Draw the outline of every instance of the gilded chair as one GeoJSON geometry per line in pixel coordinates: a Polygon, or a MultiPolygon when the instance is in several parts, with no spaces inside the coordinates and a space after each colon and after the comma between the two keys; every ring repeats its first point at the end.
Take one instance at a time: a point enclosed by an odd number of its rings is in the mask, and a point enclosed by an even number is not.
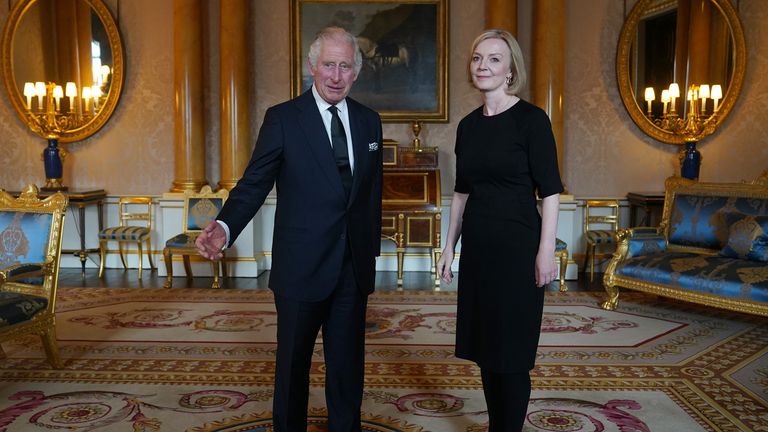
{"type": "Polygon", "coordinates": [[[598,247],[606,245],[615,245],[616,235],[619,224],[619,204],[618,200],[586,200],[584,208],[584,221],[583,225],[586,248],[584,260],[584,269],[589,261],[590,282],[594,281],[594,269],[596,258],[596,252],[598,247]]]}
{"type": "Polygon", "coordinates": [[[569,256],[569,253],[567,249],[567,243],[557,237],[556,240],[555,257],[557,257],[559,262],[559,292],[566,292],[567,288],[565,278],[569,256]]]}
{"type": "MultiPolygon", "coordinates": [[[[55,306],[60,260],[63,226],[68,200],[64,194],[56,193],[43,200],[38,199],[38,188],[30,184],[17,199],[0,189],[0,342],[4,342],[26,334],[35,334],[41,337],[46,356],[52,367],[57,368],[63,367],[58,351],[55,324],[55,306]]],[[[6,356],[0,346],[0,357],[6,356]]]]}
{"type": "MultiPolygon", "coordinates": [[[[205,185],[199,192],[185,191],[184,195],[183,216],[183,232],[166,241],[163,253],[167,271],[167,277],[164,287],[171,288],[173,283],[173,269],[172,260],[174,254],[182,256],[187,279],[191,280],[193,276],[190,260],[190,256],[200,256],[194,242],[207,224],[217,216],[228,196],[228,192],[225,188],[214,193],[209,185],[205,185]]],[[[213,273],[213,282],[211,288],[220,288],[219,273],[220,268],[223,277],[227,277],[225,257],[212,263],[213,273]]]]}
{"type": "Polygon", "coordinates": [[[136,244],[138,252],[138,278],[141,279],[143,268],[143,246],[146,242],[148,260],[151,268],[155,269],[152,254],[151,234],[152,230],[152,198],[143,196],[134,196],[130,197],[121,197],[118,204],[119,220],[119,225],[101,230],[98,235],[99,239],[100,258],[99,277],[103,276],[108,242],[113,241],[118,243],[120,256],[124,269],[128,268],[125,256],[124,244],[136,244]]]}

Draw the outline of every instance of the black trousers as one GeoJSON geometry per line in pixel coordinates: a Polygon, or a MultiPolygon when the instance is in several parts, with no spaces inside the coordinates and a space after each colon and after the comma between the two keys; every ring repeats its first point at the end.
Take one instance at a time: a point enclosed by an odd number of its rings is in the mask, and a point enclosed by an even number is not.
{"type": "Polygon", "coordinates": [[[347,253],[337,286],[329,298],[316,302],[304,302],[276,296],[275,300],[278,324],[277,335],[277,352],[273,406],[274,432],[306,432],[309,391],[309,373],[316,338],[321,327],[326,368],[325,387],[329,432],[361,432],[360,414],[364,377],[364,344],[367,295],[360,293],[355,283],[351,259],[347,253]]]}
{"type": "Polygon", "coordinates": [[[489,432],[521,432],[524,423],[531,392],[531,384],[529,372],[513,373],[502,373],[494,372],[481,368],[481,374],[489,418],[489,432]]]}

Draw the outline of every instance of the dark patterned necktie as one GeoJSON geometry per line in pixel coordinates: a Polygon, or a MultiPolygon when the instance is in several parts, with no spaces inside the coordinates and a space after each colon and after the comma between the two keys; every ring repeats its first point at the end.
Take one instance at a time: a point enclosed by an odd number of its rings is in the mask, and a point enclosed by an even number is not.
{"type": "Polygon", "coordinates": [[[331,126],[331,141],[336,163],[347,198],[349,197],[352,184],[352,176],[348,153],[346,133],[338,113],[338,109],[335,105],[328,108],[332,115],[331,126]]]}

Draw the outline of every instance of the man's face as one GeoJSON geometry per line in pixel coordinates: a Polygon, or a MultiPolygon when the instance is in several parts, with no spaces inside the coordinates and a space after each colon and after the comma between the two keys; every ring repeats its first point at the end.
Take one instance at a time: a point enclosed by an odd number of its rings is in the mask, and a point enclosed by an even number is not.
{"type": "Polygon", "coordinates": [[[323,99],[330,104],[335,104],[342,101],[348,94],[354,81],[357,77],[354,64],[354,51],[352,45],[344,41],[329,39],[322,44],[315,68],[310,63],[310,70],[313,77],[316,90],[323,99]]]}

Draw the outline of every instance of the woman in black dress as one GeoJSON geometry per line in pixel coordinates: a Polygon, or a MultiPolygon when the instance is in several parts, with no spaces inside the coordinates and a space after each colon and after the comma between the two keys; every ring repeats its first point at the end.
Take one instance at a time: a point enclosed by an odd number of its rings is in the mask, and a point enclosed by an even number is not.
{"type": "Polygon", "coordinates": [[[449,228],[438,270],[443,280],[450,283],[453,277],[451,265],[459,235],[462,239],[459,273],[456,348],[456,356],[476,362],[480,368],[488,411],[490,432],[521,431],[531,390],[530,371],[534,365],[540,330],[545,288],[556,276],[554,256],[556,227],[559,208],[559,193],[563,191],[557,163],[556,147],[549,120],[545,111],[515,96],[525,83],[525,70],[519,45],[512,35],[503,30],[487,30],[476,38],[472,46],[468,72],[473,84],[482,94],[484,104],[466,116],[458,125],[455,149],[456,159],[456,182],[451,206],[449,228]],[[537,195],[542,198],[540,214],[537,206],[537,195]]]}

